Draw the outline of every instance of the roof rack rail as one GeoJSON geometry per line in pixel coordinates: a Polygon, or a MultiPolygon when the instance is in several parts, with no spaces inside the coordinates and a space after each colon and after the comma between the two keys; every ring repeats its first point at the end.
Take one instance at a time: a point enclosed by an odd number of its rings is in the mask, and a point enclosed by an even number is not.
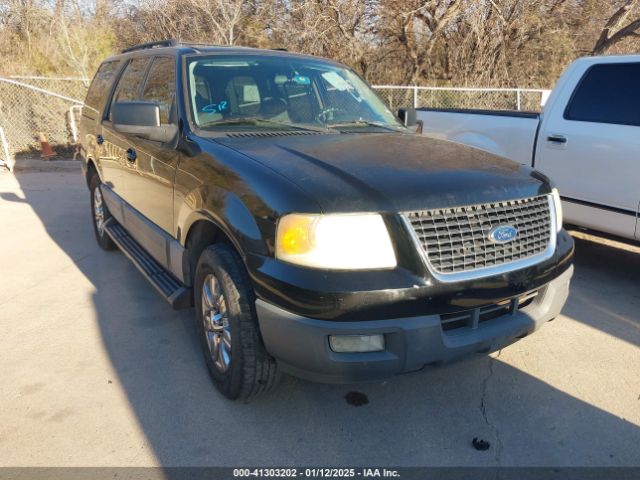
{"type": "Polygon", "coordinates": [[[163,40],[159,41],[149,42],[126,48],[120,51],[122,53],[126,53],[139,50],[155,48],[160,47],[171,47],[181,45],[178,41],[174,39],[163,40]]]}
{"type": "Polygon", "coordinates": [[[181,46],[196,48],[201,47],[224,47],[229,45],[221,45],[204,43],[192,42],[179,42],[177,43],[181,46]]]}

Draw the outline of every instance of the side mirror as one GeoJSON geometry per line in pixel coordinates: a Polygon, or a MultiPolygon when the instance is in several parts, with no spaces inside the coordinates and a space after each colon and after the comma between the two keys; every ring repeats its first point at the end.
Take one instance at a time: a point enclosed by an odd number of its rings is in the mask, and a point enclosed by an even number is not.
{"type": "Polygon", "coordinates": [[[126,134],[134,135],[154,141],[166,143],[174,139],[178,129],[176,125],[171,124],[165,125],[161,125],[160,120],[160,110],[159,106],[156,102],[136,101],[130,101],[126,102],[118,102],[113,105],[111,109],[111,116],[114,129],[118,132],[126,134]]]}
{"type": "Polygon", "coordinates": [[[398,116],[400,120],[401,120],[405,127],[411,127],[417,125],[417,114],[415,108],[400,108],[398,111],[398,116]]]}

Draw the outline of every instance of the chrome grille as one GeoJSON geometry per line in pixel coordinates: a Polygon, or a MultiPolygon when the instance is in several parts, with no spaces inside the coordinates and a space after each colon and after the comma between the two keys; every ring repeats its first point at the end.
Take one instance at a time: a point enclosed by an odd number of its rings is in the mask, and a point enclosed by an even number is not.
{"type": "Polygon", "coordinates": [[[550,244],[552,231],[551,222],[551,203],[548,194],[531,198],[468,206],[413,212],[406,214],[409,222],[414,230],[431,268],[438,274],[453,274],[478,270],[524,260],[543,254],[550,244]],[[514,240],[504,243],[493,242],[489,237],[493,228],[506,225],[515,227],[518,233],[514,240]]]}

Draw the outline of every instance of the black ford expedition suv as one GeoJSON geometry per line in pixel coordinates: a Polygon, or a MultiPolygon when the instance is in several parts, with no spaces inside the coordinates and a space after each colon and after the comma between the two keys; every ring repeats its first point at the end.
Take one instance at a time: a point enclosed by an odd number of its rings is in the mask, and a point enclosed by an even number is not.
{"type": "Polygon", "coordinates": [[[412,123],[412,110],[403,111],[402,123],[352,70],[332,61],[279,51],[183,44],[167,40],[133,47],[103,62],[90,86],[82,116],[80,141],[97,240],[102,249],[120,248],[174,308],[194,307],[208,369],[217,388],[229,398],[246,398],[272,387],[279,371],[325,382],[346,382],[412,372],[468,354],[493,352],[525,336],[558,315],[566,299],[572,272],[573,241],[563,229],[558,193],[544,176],[528,167],[473,149],[416,135],[406,124],[412,123]]]}

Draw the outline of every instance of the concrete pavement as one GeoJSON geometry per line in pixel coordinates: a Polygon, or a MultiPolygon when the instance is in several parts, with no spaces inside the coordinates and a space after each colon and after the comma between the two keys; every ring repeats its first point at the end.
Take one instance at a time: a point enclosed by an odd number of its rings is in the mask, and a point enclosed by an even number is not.
{"type": "Polygon", "coordinates": [[[275,392],[247,404],[224,401],[210,384],[196,336],[192,311],[173,312],[121,253],[100,251],[94,241],[89,212],[89,196],[79,172],[48,172],[0,173],[0,366],[0,466],[238,466],[242,465],[521,466],[639,466],[640,458],[640,247],[616,248],[587,235],[577,241],[576,273],[570,298],[563,315],[534,334],[490,357],[478,356],[459,363],[377,383],[344,386],[314,384],[286,377],[275,392]],[[365,394],[369,403],[358,408],[348,404],[344,397],[351,390],[365,394]],[[474,436],[492,443],[487,451],[476,451],[470,444],[474,436]]]}

